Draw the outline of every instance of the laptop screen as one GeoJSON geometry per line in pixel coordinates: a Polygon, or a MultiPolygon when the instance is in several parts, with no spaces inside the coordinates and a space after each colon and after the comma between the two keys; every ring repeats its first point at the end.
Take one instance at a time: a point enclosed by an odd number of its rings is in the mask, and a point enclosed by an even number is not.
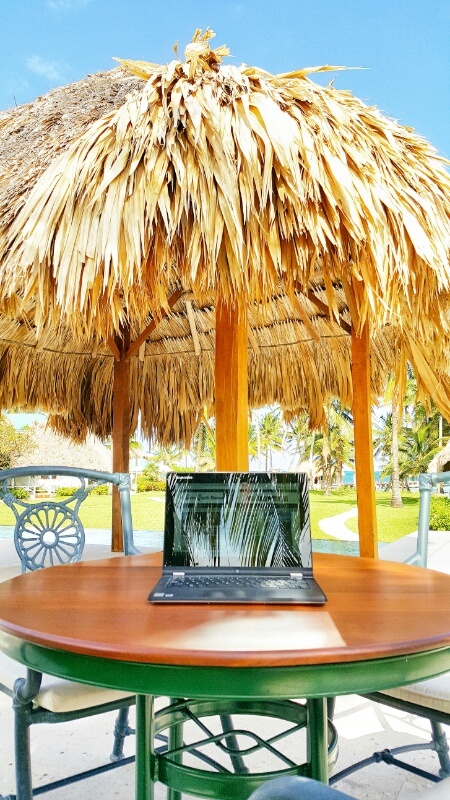
{"type": "Polygon", "coordinates": [[[221,472],[217,473],[169,473],[167,477],[164,549],[164,567],[242,567],[311,568],[311,541],[307,476],[303,473],[256,473],[221,472]]]}

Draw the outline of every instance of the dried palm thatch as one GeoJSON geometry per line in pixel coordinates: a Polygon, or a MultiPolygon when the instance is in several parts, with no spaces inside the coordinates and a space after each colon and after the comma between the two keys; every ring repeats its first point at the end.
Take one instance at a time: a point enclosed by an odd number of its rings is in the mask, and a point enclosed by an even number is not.
{"type": "MultiPolygon", "coordinates": [[[[46,409],[59,415],[53,424],[61,431],[81,440],[89,429],[102,438],[112,431],[113,355],[108,345],[96,341],[75,343],[69,330],[49,331],[39,336],[31,325],[3,319],[0,323],[0,407],[23,406],[46,409]]],[[[255,304],[249,311],[249,400],[252,407],[279,402],[287,413],[294,414],[306,409],[310,412],[312,425],[319,425],[323,417],[323,406],[332,396],[339,396],[344,404],[351,402],[351,377],[349,335],[333,321],[319,314],[309,301],[302,299],[304,320],[286,296],[281,294],[263,311],[255,304]]],[[[192,300],[181,298],[175,305],[172,313],[161,321],[146,341],[131,359],[131,433],[136,429],[140,411],[144,434],[165,443],[182,441],[189,443],[205,408],[214,411],[214,382],[215,313],[213,303],[199,304],[192,300]]],[[[385,332],[374,347],[373,372],[374,395],[380,392],[388,369],[392,368],[393,352],[390,338],[385,332]]]]}
{"type": "Polygon", "coordinates": [[[111,451],[90,433],[82,444],[69,441],[42,423],[37,423],[32,426],[35,442],[31,449],[19,458],[14,466],[50,466],[55,465],[55,459],[60,467],[79,467],[81,463],[88,469],[94,469],[109,472],[111,471],[111,451]]]}
{"type": "Polygon", "coordinates": [[[35,324],[58,323],[62,314],[76,335],[110,336],[126,319],[141,327],[150,315],[157,317],[175,289],[191,291],[200,303],[212,291],[231,301],[238,295],[264,305],[282,289],[291,298],[295,288],[307,293],[315,276],[320,273],[331,315],[339,315],[335,287],[344,292],[356,330],[369,318],[373,330],[391,322],[416,341],[425,342],[431,325],[441,333],[449,330],[450,177],[433,147],[412,131],[393,122],[346,92],[314,84],[307,75],[330,67],[312,68],[275,76],[254,67],[221,65],[226,48],[210,49],[211,31],[197,33],[181,59],[164,66],[121,60],[122,69],[93,76],[73,86],[51,92],[45,99],[0,115],[0,263],[0,293],[5,307],[17,307],[17,298],[37,298],[35,324]],[[26,139],[26,156],[16,164],[17,152],[26,139]]]}
{"type": "MultiPolygon", "coordinates": [[[[264,307],[252,303],[249,310],[249,403],[252,408],[277,402],[282,408],[287,420],[304,411],[309,412],[312,428],[322,425],[325,405],[334,397],[338,397],[344,406],[351,406],[352,400],[351,354],[349,328],[349,314],[342,291],[336,293],[341,327],[300,293],[292,301],[282,292],[264,307]]],[[[84,441],[89,431],[104,439],[112,433],[113,381],[114,358],[109,346],[96,340],[75,343],[68,328],[39,335],[31,324],[0,319],[0,407],[19,406],[50,411],[50,427],[77,441],[84,441]]],[[[165,444],[180,442],[189,445],[204,410],[213,415],[215,402],[214,377],[215,316],[213,302],[199,304],[188,295],[175,303],[172,313],[162,320],[131,359],[130,412],[130,434],[136,430],[140,412],[142,429],[146,436],[165,444]]],[[[371,373],[373,403],[383,391],[387,375],[401,370],[405,359],[413,362],[413,356],[405,345],[405,340],[393,326],[386,326],[372,338],[371,373]]],[[[431,395],[450,419],[449,379],[445,377],[445,361],[436,354],[432,370],[428,363],[424,378],[416,366],[420,392],[431,395]]],[[[315,300],[326,293],[316,288],[315,300]]]]}
{"type": "Polygon", "coordinates": [[[448,470],[448,466],[450,462],[450,442],[447,442],[444,448],[433,457],[428,466],[428,473],[438,472],[442,472],[448,470]]]}

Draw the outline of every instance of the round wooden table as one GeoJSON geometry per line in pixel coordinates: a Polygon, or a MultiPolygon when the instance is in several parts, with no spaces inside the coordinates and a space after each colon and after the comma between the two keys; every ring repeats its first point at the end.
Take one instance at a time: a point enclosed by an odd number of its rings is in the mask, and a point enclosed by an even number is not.
{"type": "Polygon", "coordinates": [[[208,605],[151,605],[146,597],[160,576],[160,554],[111,558],[61,566],[22,575],[0,584],[0,650],[33,669],[83,682],[137,693],[136,800],[147,800],[152,796],[151,761],[148,756],[153,745],[152,696],[247,700],[309,698],[310,775],[327,781],[327,756],[326,697],[384,689],[440,674],[450,669],[450,576],[438,572],[384,561],[323,554],[314,555],[315,574],[329,601],[324,606],[208,605]]]}

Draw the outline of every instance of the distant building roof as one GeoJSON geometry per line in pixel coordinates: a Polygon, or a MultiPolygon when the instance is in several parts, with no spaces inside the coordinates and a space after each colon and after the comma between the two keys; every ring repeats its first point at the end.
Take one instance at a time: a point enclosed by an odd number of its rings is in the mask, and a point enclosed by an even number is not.
{"type": "Polygon", "coordinates": [[[87,436],[86,442],[82,444],[75,443],[45,427],[43,422],[33,424],[32,428],[36,441],[35,446],[17,460],[14,466],[52,466],[77,467],[110,472],[112,468],[112,451],[108,448],[97,438],[91,434],[87,436]]]}

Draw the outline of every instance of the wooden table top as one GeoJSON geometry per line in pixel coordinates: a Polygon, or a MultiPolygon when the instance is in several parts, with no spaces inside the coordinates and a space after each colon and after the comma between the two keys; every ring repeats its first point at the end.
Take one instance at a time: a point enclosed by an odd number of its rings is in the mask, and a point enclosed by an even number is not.
{"type": "Polygon", "coordinates": [[[92,561],[40,570],[0,583],[0,630],[26,641],[55,649],[116,660],[154,664],[257,667],[314,665],[375,659],[421,652],[450,646],[450,576],[437,572],[390,562],[316,553],[314,561],[316,578],[328,597],[328,602],[322,607],[247,605],[152,605],[147,600],[147,595],[160,576],[160,553],[92,561]]]}

